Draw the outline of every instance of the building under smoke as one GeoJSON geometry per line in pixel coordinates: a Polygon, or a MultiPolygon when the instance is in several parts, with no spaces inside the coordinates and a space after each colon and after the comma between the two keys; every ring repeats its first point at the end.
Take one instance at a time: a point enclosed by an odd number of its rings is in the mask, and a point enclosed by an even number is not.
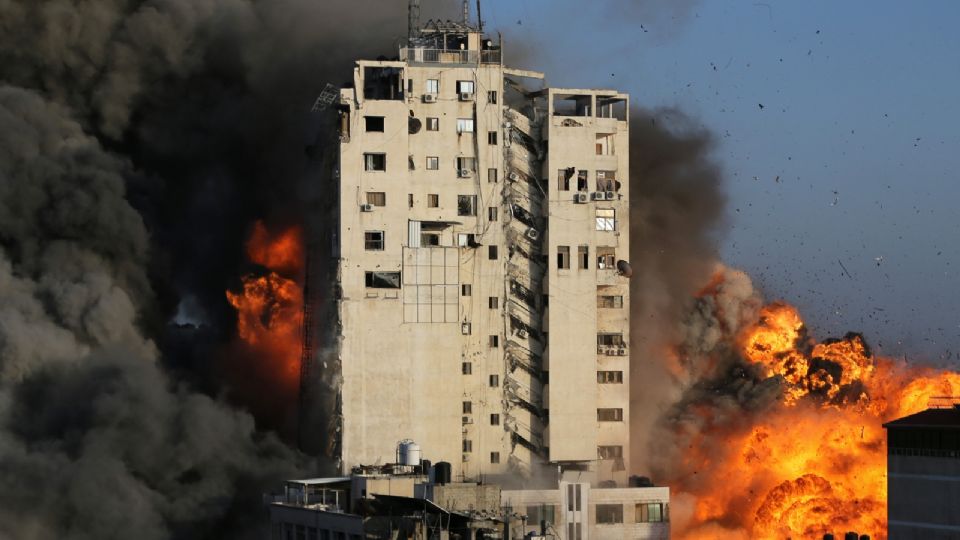
{"type": "MultiPolygon", "coordinates": [[[[421,26],[412,3],[410,35],[394,60],[357,60],[351,84],[318,100],[318,105],[337,115],[339,143],[330,181],[337,199],[334,247],[337,333],[328,344],[317,330],[332,326],[314,315],[314,306],[325,304],[306,292],[302,440],[321,440],[343,475],[356,467],[391,462],[398,441],[413,438],[431,458],[449,464],[454,478],[502,484],[504,505],[534,509],[557,538],[667,537],[669,490],[630,482],[630,334],[629,96],[614,90],[549,88],[541,73],[503,66],[503,42],[484,35],[481,24],[432,20],[421,26]],[[310,415],[322,400],[336,408],[332,420],[320,422],[310,415]]],[[[307,282],[308,290],[324,290],[314,275],[307,282]]]]}

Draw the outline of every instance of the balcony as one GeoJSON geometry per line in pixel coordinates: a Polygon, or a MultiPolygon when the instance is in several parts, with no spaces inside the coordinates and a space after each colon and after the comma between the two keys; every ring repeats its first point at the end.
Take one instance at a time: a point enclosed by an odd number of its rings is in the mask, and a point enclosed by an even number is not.
{"type": "Polygon", "coordinates": [[[501,64],[502,57],[501,50],[497,49],[489,50],[479,50],[437,49],[402,47],[399,51],[400,60],[412,63],[466,64],[501,64]]]}

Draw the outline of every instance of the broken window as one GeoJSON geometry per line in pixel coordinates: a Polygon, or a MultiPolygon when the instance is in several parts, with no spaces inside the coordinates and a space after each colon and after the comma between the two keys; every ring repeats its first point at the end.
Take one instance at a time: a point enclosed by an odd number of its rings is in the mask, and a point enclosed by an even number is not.
{"type": "Polygon", "coordinates": [[[614,118],[621,121],[626,121],[628,108],[626,99],[613,96],[597,96],[597,118],[614,118]]]}
{"type": "Polygon", "coordinates": [[[457,118],[457,133],[474,133],[474,120],[471,118],[457,118]]]}
{"type": "Polygon", "coordinates": [[[591,116],[592,96],[588,95],[560,94],[553,95],[553,112],[554,116],[591,116]]]}
{"type": "Polygon", "coordinates": [[[461,80],[457,82],[457,93],[459,94],[463,93],[472,94],[474,93],[475,85],[474,81],[469,81],[461,80]]]}
{"type": "Polygon", "coordinates": [[[614,155],[614,134],[596,134],[596,155],[614,155]]]}
{"type": "Polygon", "coordinates": [[[439,194],[428,194],[428,205],[427,203],[428,208],[439,208],[439,194]]]}
{"type": "Polygon", "coordinates": [[[488,245],[488,258],[491,260],[497,260],[498,258],[498,246],[494,245],[490,245],[489,247],[488,245]]]}
{"type": "Polygon", "coordinates": [[[543,521],[549,527],[556,523],[556,506],[551,504],[535,504],[533,505],[527,505],[526,508],[527,519],[528,523],[538,526],[543,521]]]}
{"type": "MultiPolygon", "coordinates": [[[[490,463],[493,464],[499,464],[500,462],[500,453],[498,452],[491,452],[490,455],[490,463]]],[[[492,425],[499,425],[499,423],[495,424],[492,425]]],[[[498,416],[496,415],[491,415],[494,416],[498,416]]]]}
{"type": "Polygon", "coordinates": [[[615,259],[615,248],[611,247],[597,247],[597,268],[611,270],[616,268],[615,259]]]}
{"type": "Polygon", "coordinates": [[[589,247],[584,245],[578,246],[578,263],[579,269],[589,269],[589,247]]]}
{"type": "Polygon", "coordinates": [[[596,504],[596,522],[599,524],[619,524],[623,523],[623,504],[596,504]]]}
{"type": "Polygon", "coordinates": [[[490,104],[496,104],[497,102],[497,92],[495,91],[488,91],[487,94],[487,102],[490,104]]]}
{"type": "Polygon", "coordinates": [[[456,157],[456,167],[458,171],[472,171],[476,170],[476,157],[456,157]]]}
{"type": "Polygon", "coordinates": [[[498,208],[496,207],[488,207],[488,221],[493,222],[497,221],[498,219],[498,208]]]}
{"type": "Polygon", "coordinates": [[[385,192],[367,192],[366,195],[367,204],[381,207],[385,206],[385,192]]]}
{"type": "Polygon", "coordinates": [[[384,132],[384,117],[380,116],[364,116],[365,124],[365,131],[370,132],[384,132]]]}
{"type": "Polygon", "coordinates": [[[403,98],[403,82],[400,68],[391,67],[364,66],[363,93],[364,99],[375,100],[399,100],[403,98]]]}
{"type": "Polygon", "coordinates": [[[400,272],[385,272],[369,271],[365,273],[365,287],[370,288],[395,289],[400,289],[401,277],[400,272]]]}
{"type": "Polygon", "coordinates": [[[596,208],[596,231],[615,231],[615,226],[616,222],[615,215],[615,210],[611,208],[596,208]]]}
{"type": "Polygon", "coordinates": [[[597,371],[597,382],[600,384],[623,384],[623,371],[597,371]]]}
{"type": "Polygon", "coordinates": [[[497,374],[491,374],[488,379],[488,383],[490,387],[499,387],[499,375],[497,374]]]}
{"type": "Polygon", "coordinates": [[[474,233],[458,233],[458,247],[476,247],[477,245],[474,233]]]}
{"type": "Polygon", "coordinates": [[[597,340],[598,346],[611,347],[624,347],[625,344],[622,333],[601,333],[597,335],[597,340]]]}
{"type": "Polygon", "coordinates": [[[588,191],[588,170],[580,170],[577,174],[577,190],[584,192],[588,191]]]}
{"type": "Polygon", "coordinates": [[[499,301],[499,297],[488,297],[488,305],[489,309],[498,309],[499,301]]]}
{"type": "Polygon", "coordinates": [[[494,168],[489,168],[488,171],[488,183],[497,183],[498,181],[498,169],[494,168]]]}
{"type": "Polygon", "coordinates": [[[497,143],[497,139],[498,133],[495,131],[489,131],[488,134],[488,144],[491,145],[496,145],[497,143]]]}
{"type": "Polygon", "coordinates": [[[619,309],[623,307],[623,296],[617,295],[602,295],[597,297],[597,307],[605,309],[619,309]]]}
{"type": "Polygon", "coordinates": [[[439,170],[439,156],[427,156],[426,159],[426,170],[439,170]]]}
{"type": "Polygon", "coordinates": [[[458,195],[458,216],[476,216],[476,203],[477,197],[474,195],[458,195]]]}
{"type": "Polygon", "coordinates": [[[373,250],[380,251],[384,249],[384,231],[365,231],[364,235],[365,247],[366,250],[373,250]]]}
{"type": "Polygon", "coordinates": [[[439,94],[439,79],[427,79],[425,82],[425,93],[430,94],[439,94]]]}
{"type": "Polygon", "coordinates": [[[421,240],[420,242],[422,247],[435,247],[440,246],[440,234],[436,232],[421,232],[421,240]]]}
{"type": "Polygon", "coordinates": [[[569,246],[557,246],[557,269],[570,269],[570,250],[569,246]]]}
{"type": "Polygon", "coordinates": [[[619,191],[620,186],[616,179],[616,171],[604,170],[598,170],[596,173],[596,183],[597,191],[619,191]]]}
{"type": "Polygon", "coordinates": [[[427,131],[439,131],[439,119],[434,117],[428,117],[426,120],[426,127],[427,131]]]}
{"type": "Polygon", "coordinates": [[[601,422],[618,422],[623,421],[623,408],[597,408],[597,419],[601,422]]]}
{"type": "Polygon", "coordinates": [[[385,153],[364,153],[364,163],[366,171],[385,171],[386,167],[386,157],[385,153]]]}
{"type": "Polygon", "coordinates": [[[558,171],[558,191],[570,191],[570,180],[574,173],[576,169],[572,168],[560,169],[558,171]]]}
{"type": "Polygon", "coordinates": [[[619,445],[607,445],[605,446],[598,446],[598,457],[603,460],[608,459],[615,459],[623,457],[623,447],[619,445]]]}

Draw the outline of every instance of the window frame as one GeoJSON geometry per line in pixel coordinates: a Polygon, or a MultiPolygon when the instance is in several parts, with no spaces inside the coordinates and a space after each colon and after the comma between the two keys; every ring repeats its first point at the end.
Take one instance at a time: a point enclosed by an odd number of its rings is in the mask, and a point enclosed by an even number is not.
{"type": "Polygon", "coordinates": [[[385,116],[368,115],[364,115],[364,131],[368,133],[381,133],[385,132],[385,116]],[[376,120],[379,120],[379,129],[371,129],[370,125],[372,120],[376,124],[376,120]]]}
{"type": "Polygon", "coordinates": [[[364,247],[365,251],[384,251],[385,247],[385,231],[381,230],[371,230],[367,231],[364,231],[364,247]],[[371,235],[379,235],[379,240],[373,239],[372,240],[371,235]],[[375,246],[379,245],[379,247],[375,246]]]}
{"type": "Polygon", "coordinates": [[[477,195],[458,195],[457,208],[458,216],[471,216],[475,217],[477,214],[477,195]]]}
{"type": "Polygon", "coordinates": [[[556,261],[558,270],[570,270],[570,246],[557,246],[556,261]]]}
{"type": "Polygon", "coordinates": [[[440,79],[426,79],[424,88],[426,94],[439,94],[440,86],[440,79]]]}
{"type": "Polygon", "coordinates": [[[425,165],[426,170],[439,170],[439,156],[426,156],[425,165]]]}
{"type": "Polygon", "coordinates": [[[386,158],[386,153],[382,152],[363,152],[364,166],[364,172],[386,172],[387,167],[386,158]],[[377,160],[378,156],[381,160],[382,168],[377,168],[377,160]]]}
{"type": "Polygon", "coordinates": [[[386,192],[379,192],[367,191],[366,194],[366,198],[367,204],[374,206],[381,207],[385,207],[386,203],[386,192]]]}
{"type": "Polygon", "coordinates": [[[475,123],[473,118],[457,118],[457,134],[470,133],[474,133],[475,127],[475,123]]]}
{"type": "Polygon", "coordinates": [[[426,131],[439,131],[439,117],[426,117],[426,131]]]}
{"type": "Polygon", "coordinates": [[[599,231],[609,232],[616,231],[616,209],[612,208],[601,208],[597,207],[595,215],[596,223],[596,230],[599,231]]]}

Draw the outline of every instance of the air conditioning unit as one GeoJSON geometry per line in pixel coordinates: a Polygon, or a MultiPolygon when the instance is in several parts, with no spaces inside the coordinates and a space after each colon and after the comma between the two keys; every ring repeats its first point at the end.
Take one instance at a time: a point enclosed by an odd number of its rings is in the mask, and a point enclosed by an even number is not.
{"type": "Polygon", "coordinates": [[[522,328],[518,330],[517,334],[520,338],[524,339],[528,337],[528,332],[524,329],[522,328]]]}
{"type": "Polygon", "coordinates": [[[540,235],[539,231],[537,229],[533,228],[529,228],[526,232],[526,237],[531,240],[538,240],[540,235]]]}
{"type": "Polygon", "coordinates": [[[470,454],[466,453],[465,452],[462,456],[462,461],[465,462],[469,462],[470,460],[470,454]]]}
{"type": "Polygon", "coordinates": [[[616,349],[611,348],[606,350],[606,355],[610,356],[614,356],[618,354],[617,353],[616,349]]]}
{"type": "Polygon", "coordinates": [[[616,199],[616,192],[612,191],[606,191],[605,194],[605,199],[609,201],[611,201],[616,199]]]}
{"type": "Polygon", "coordinates": [[[627,352],[627,349],[623,347],[622,347],[618,349],[618,355],[621,356],[626,356],[627,352]]]}
{"type": "Polygon", "coordinates": [[[459,169],[458,172],[458,177],[462,178],[466,178],[471,176],[471,171],[468,169],[459,169]]]}
{"type": "Polygon", "coordinates": [[[594,201],[601,201],[605,200],[605,193],[603,192],[591,192],[590,195],[590,199],[594,201]]]}
{"type": "Polygon", "coordinates": [[[365,203],[366,204],[361,204],[360,207],[361,212],[371,212],[375,209],[373,204],[365,203]]]}
{"type": "Polygon", "coordinates": [[[574,195],[574,202],[578,204],[584,204],[588,202],[588,194],[584,192],[579,192],[574,195]]]}
{"type": "Polygon", "coordinates": [[[463,416],[462,419],[462,424],[466,425],[467,424],[471,424],[473,423],[473,419],[471,417],[467,416],[463,416]]]}
{"type": "Polygon", "coordinates": [[[598,347],[597,352],[598,355],[602,355],[606,352],[606,348],[604,347],[598,347]]]}
{"type": "Polygon", "coordinates": [[[471,101],[473,98],[473,93],[469,92],[460,92],[459,95],[459,100],[462,101],[471,101]]]}
{"type": "Polygon", "coordinates": [[[435,94],[423,94],[422,99],[423,103],[436,103],[437,101],[437,95],[435,94]]]}
{"type": "Polygon", "coordinates": [[[515,172],[510,172],[508,176],[509,180],[514,182],[519,180],[520,178],[519,174],[515,172]]]}

